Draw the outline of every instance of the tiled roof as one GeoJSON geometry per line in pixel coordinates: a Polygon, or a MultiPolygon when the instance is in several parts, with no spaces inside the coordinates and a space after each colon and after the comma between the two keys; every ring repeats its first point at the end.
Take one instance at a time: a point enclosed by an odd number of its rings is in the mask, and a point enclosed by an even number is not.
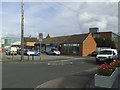
{"type": "Polygon", "coordinates": [[[24,41],[27,42],[38,42],[37,38],[29,37],[24,37],[24,41]]]}
{"type": "MultiPolygon", "coordinates": [[[[67,43],[65,44],[69,43],[67,44],[72,43],[77,44],[81,43],[87,38],[88,34],[81,34],[77,35],[73,35],[67,36],[55,37],[49,38],[45,39],[47,38],[43,39],[42,44],[58,44],[67,43]]],[[[39,42],[35,43],[38,44],[39,44],[39,42]]]]}

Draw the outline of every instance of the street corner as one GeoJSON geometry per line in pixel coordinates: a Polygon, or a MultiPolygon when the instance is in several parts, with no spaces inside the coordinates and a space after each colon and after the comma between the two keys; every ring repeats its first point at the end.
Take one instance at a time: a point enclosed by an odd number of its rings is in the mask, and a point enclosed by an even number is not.
{"type": "Polygon", "coordinates": [[[40,88],[90,88],[92,80],[93,80],[93,74],[89,74],[85,72],[86,73],[82,74],[80,73],[67,76],[57,78],[53,80],[48,81],[42,84],[37,86],[34,90],[38,90],[40,88]]]}
{"type": "Polygon", "coordinates": [[[40,88],[61,88],[59,87],[64,79],[64,77],[61,77],[59,78],[45,82],[42,84],[37,86],[34,90],[38,90],[40,88]]]}

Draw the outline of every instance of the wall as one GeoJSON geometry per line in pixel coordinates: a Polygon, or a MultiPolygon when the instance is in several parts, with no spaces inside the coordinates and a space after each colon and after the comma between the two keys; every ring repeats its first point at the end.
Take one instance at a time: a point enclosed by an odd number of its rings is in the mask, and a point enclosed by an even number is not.
{"type": "Polygon", "coordinates": [[[112,40],[112,32],[100,32],[100,38],[111,38],[112,40]]]}
{"type": "Polygon", "coordinates": [[[82,50],[82,56],[87,56],[93,52],[94,51],[96,51],[96,46],[97,46],[95,41],[93,37],[92,38],[92,34],[89,34],[88,36],[83,43],[82,50]]]}

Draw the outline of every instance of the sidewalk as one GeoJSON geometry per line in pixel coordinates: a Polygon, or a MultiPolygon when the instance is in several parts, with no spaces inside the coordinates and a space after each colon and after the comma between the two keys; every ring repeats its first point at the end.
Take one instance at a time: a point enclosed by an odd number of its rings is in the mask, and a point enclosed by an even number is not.
{"type": "Polygon", "coordinates": [[[97,72],[95,71],[91,72],[86,72],[73,75],[61,77],[54,80],[49,81],[42,84],[36,87],[34,90],[38,90],[38,88],[86,88],[93,87],[91,81],[93,80],[94,76],[94,74],[97,72]]]}
{"type": "MultiPolygon", "coordinates": [[[[96,88],[94,85],[94,76],[96,72],[97,71],[93,71],[91,72],[86,72],[73,75],[61,77],[54,80],[49,81],[42,84],[36,87],[34,90],[39,90],[39,88],[82,88],[80,89],[84,88],[82,89],[89,88],[96,88]]],[[[112,88],[116,88],[116,89],[120,88],[120,73],[119,75],[114,83],[114,84],[112,88]]]]}

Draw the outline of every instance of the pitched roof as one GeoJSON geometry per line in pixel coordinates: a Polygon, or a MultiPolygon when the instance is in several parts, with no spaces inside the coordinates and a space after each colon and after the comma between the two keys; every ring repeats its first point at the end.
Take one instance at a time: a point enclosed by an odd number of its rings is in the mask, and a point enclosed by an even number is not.
{"type": "MultiPolygon", "coordinates": [[[[68,44],[72,43],[77,44],[81,43],[86,39],[89,34],[80,34],[78,35],[73,35],[65,36],[57,37],[47,38],[43,39],[42,44],[60,44],[64,43],[68,44]]],[[[40,44],[38,43],[40,42],[36,43],[36,44],[40,44]]]]}
{"type": "Polygon", "coordinates": [[[37,38],[29,37],[24,37],[24,41],[29,42],[38,42],[37,38]]]}

